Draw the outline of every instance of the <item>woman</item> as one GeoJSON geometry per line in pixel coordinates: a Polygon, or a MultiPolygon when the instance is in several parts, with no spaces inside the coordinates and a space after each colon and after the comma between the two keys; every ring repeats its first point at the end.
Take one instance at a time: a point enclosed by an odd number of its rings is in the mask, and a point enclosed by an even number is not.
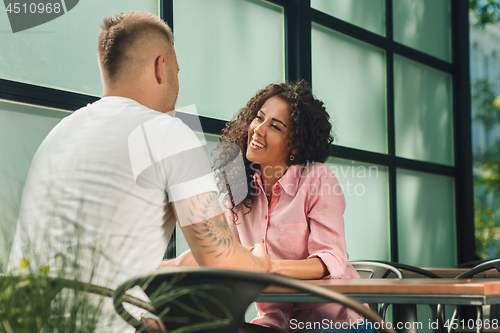
{"type": "MultiPolygon", "coordinates": [[[[345,207],[344,196],[335,176],[323,163],[329,155],[333,139],[328,115],[322,102],[314,98],[310,88],[302,81],[296,84],[285,83],[269,85],[257,93],[224,129],[220,141],[237,144],[243,153],[247,180],[248,194],[243,201],[226,212],[226,217],[237,239],[245,246],[262,243],[273,261],[272,273],[303,279],[340,278],[360,278],[348,261],[348,255],[346,251],[343,218],[345,207]]],[[[356,313],[337,304],[305,303],[256,303],[260,315],[251,322],[281,332],[302,332],[301,324],[327,321],[356,323],[361,317],[356,313]]],[[[221,170],[225,160],[232,160],[223,151],[216,162],[217,170],[221,170]]],[[[221,190],[227,189],[225,177],[219,177],[221,190]]],[[[230,188],[226,199],[233,201],[230,188]]]]}

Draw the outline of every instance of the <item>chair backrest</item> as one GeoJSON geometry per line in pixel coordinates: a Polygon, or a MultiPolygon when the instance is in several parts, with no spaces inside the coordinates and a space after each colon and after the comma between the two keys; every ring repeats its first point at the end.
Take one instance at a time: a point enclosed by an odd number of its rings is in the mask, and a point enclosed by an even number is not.
{"type": "MultiPolygon", "coordinates": [[[[341,294],[316,285],[299,280],[276,275],[261,274],[209,268],[182,268],[159,271],[149,275],[130,280],[118,287],[113,297],[116,311],[130,324],[142,332],[152,332],[148,328],[128,314],[121,303],[127,302],[125,292],[135,286],[141,287],[146,293],[151,301],[146,309],[163,320],[169,333],[174,333],[177,328],[188,331],[219,332],[236,332],[243,321],[246,309],[251,304],[264,288],[270,285],[276,285],[322,297],[327,301],[339,303],[356,311],[372,322],[382,322],[379,316],[358,302],[341,294]]],[[[392,330],[385,328],[381,331],[396,333],[392,330]]]]}
{"type": "MultiPolygon", "coordinates": [[[[368,278],[387,277],[390,272],[384,273],[384,269],[388,270],[389,269],[397,276],[404,279],[404,274],[399,270],[401,269],[419,274],[431,278],[442,278],[436,274],[418,267],[395,262],[371,260],[364,260],[362,261],[356,261],[350,262],[358,271],[358,272],[363,279],[362,273],[368,278]],[[372,264],[373,268],[378,267],[376,273],[373,273],[373,276],[368,276],[372,264]],[[397,274],[398,271],[401,275],[397,274]]],[[[433,310],[435,318],[437,318],[440,332],[445,332],[444,325],[444,307],[438,304],[433,310]]],[[[385,303],[379,306],[376,304],[370,304],[370,308],[373,310],[378,310],[378,312],[384,319],[386,316],[386,312],[389,304],[385,303]]]]}
{"type": "Polygon", "coordinates": [[[431,278],[441,278],[440,276],[432,272],[426,270],[419,267],[409,265],[396,262],[387,261],[373,260],[363,260],[363,262],[374,262],[386,264],[396,268],[400,270],[404,270],[422,275],[423,276],[431,278]]]}
{"type": "Polygon", "coordinates": [[[400,270],[393,266],[389,265],[385,263],[372,261],[361,261],[348,261],[356,270],[361,278],[371,279],[369,278],[385,278],[391,274],[391,273],[395,274],[397,278],[403,278],[404,276],[400,270]]]}
{"type": "Polygon", "coordinates": [[[489,261],[489,259],[485,260],[486,259],[478,259],[476,260],[468,261],[457,265],[456,267],[459,268],[472,268],[482,263],[489,261]]]}
{"type": "Polygon", "coordinates": [[[499,273],[500,271],[500,259],[495,259],[493,260],[487,261],[482,263],[463,273],[455,277],[458,279],[463,278],[471,278],[475,275],[482,272],[495,268],[499,273]]]}

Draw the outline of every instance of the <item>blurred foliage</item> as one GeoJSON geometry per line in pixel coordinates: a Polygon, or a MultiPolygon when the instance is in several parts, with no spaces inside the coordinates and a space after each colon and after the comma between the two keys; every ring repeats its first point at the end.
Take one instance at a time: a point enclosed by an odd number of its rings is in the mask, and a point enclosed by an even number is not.
{"type": "MultiPolygon", "coordinates": [[[[71,281],[65,286],[61,285],[58,278],[48,277],[49,267],[42,267],[39,271],[21,274],[6,274],[0,276],[0,332],[11,333],[49,332],[68,333],[88,333],[95,332],[100,314],[100,302],[91,301],[85,288],[79,287],[83,284],[76,281],[71,281]],[[63,287],[71,291],[71,297],[67,297],[67,293],[61,296],[63,287]]],[[[24,259],[22,265],[28,266],[30,262],[24,259]]]]}
{"type": "Polygon", "coordinates": [[[475,104],[477,108],[475,115],[475,119],[481,122],[484,127],[486,133],[490,133],[492,129],[495,125],[500,123],[500,109],[497,103],[500,99],[497,99],[495,94],[493,85],[489,81],[485,79],[478,79],[472,86],[472,100],[475,104]]]}
{"type": "MultiPolygon", "coordinates": [[[[475,155],[474,166],[474,185],[475,227],[476,251],[477,255],[483,259],[488,259],[491,257],[500,257],[500,138],[496,138],[494,142],[486,142],[486,150],[479,155],[475,155]]],[[[472,100],[476,109],[474,120],[478,121],[483,125],[486,138],[490,138],[492,130],[500,124],[500,97],[496,96],[494,85],[486,80],[482,79],[476,81],[472,86],[472,100]]]]}
{"type": "Polygon", "coordinates": [[[483,28],[488,24],[492,24],[496,23],[500,21],[500,4],[499,0],[469,0],[469,5],[470,9],[474,14],[474,25],[483,28]]]}
{"type": "MultiPolygon", "coordinates": [[[[108,307],[102,312],[104,301],[113,297],[114,290],[94,284],[95,271],[99,260],[94,260],[90,271],[81,266],[78,259],[86,253],[78,243],[65,253],[58,252],[49,261],[51,265],[43,264],[47,258],[43,253],[35,252],[28,243],[24,253],[31,253],[33,257],[23,257],[15,268],[11,262],[7,273],[0,273],[0,333],[86,333],[116,331],[115,322],[108,307]]],[[[179,274],[168,280],[160,280],[152,285],[153,275],[143,278],[140,285],[149,293],[150,302],[145,302],[125,294],[121,295],[119,304],[125,302],[137,305],[152,312],[148,314],[150,318],[161,317],[171,333],[187,333],[225,326],[232,323],[234,319],[230,310],[218,298],[213,296],[229,291],[224,284],[209,284],[193,285],[188,283],[181,283],[185,275],[179,274]],[[171,312],[172,308],[181,309],[182,316],[177,312],[171,312]]],[[[142,325],[137,319],[126,315],[127,311],[122,307],[120,314],[136,327],[142,325]]],[[[0,255],[0,267],[7,267],[6,258],[0,255]]],[[[93,256],[99,257],[98,251],[91,251],[93,256]]],[[[133,288],[136,284],[132,284],[123,291],[133,288]]],[[[52,253],[47,247],[47,253],[52,253]]]]}

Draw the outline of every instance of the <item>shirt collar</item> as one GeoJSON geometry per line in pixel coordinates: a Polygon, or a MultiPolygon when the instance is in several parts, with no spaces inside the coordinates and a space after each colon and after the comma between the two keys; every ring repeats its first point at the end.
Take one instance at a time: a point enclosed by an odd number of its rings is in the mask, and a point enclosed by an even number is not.
{"type": "MultiPolygon", "coordinates": [[[[300,178],[300,174],[305,166],[303,165],[293,165],[288,167],[288,169],[285,173],[277,182],[282,189],[290,196],[295,197],[297,193],[299,185],[300,178]]],[[[262,181],[260,175],[260,170],[256,170],[253,177],[256,184],[263,189],[262,181]]]]}

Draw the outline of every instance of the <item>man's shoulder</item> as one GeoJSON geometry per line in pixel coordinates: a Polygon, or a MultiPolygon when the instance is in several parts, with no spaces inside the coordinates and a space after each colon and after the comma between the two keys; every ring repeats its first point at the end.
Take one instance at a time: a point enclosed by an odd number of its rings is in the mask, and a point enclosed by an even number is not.
{"type": "Polygon", "coordinates": [[[95,112],[100,114],[119,113],[128,112],[126,113],[147,114],[152,117],[165,114],[151,109],[130,98],[119,96],[107,96],[102,98],[75,111],[75,114],[78,113],[95,112]]]}

